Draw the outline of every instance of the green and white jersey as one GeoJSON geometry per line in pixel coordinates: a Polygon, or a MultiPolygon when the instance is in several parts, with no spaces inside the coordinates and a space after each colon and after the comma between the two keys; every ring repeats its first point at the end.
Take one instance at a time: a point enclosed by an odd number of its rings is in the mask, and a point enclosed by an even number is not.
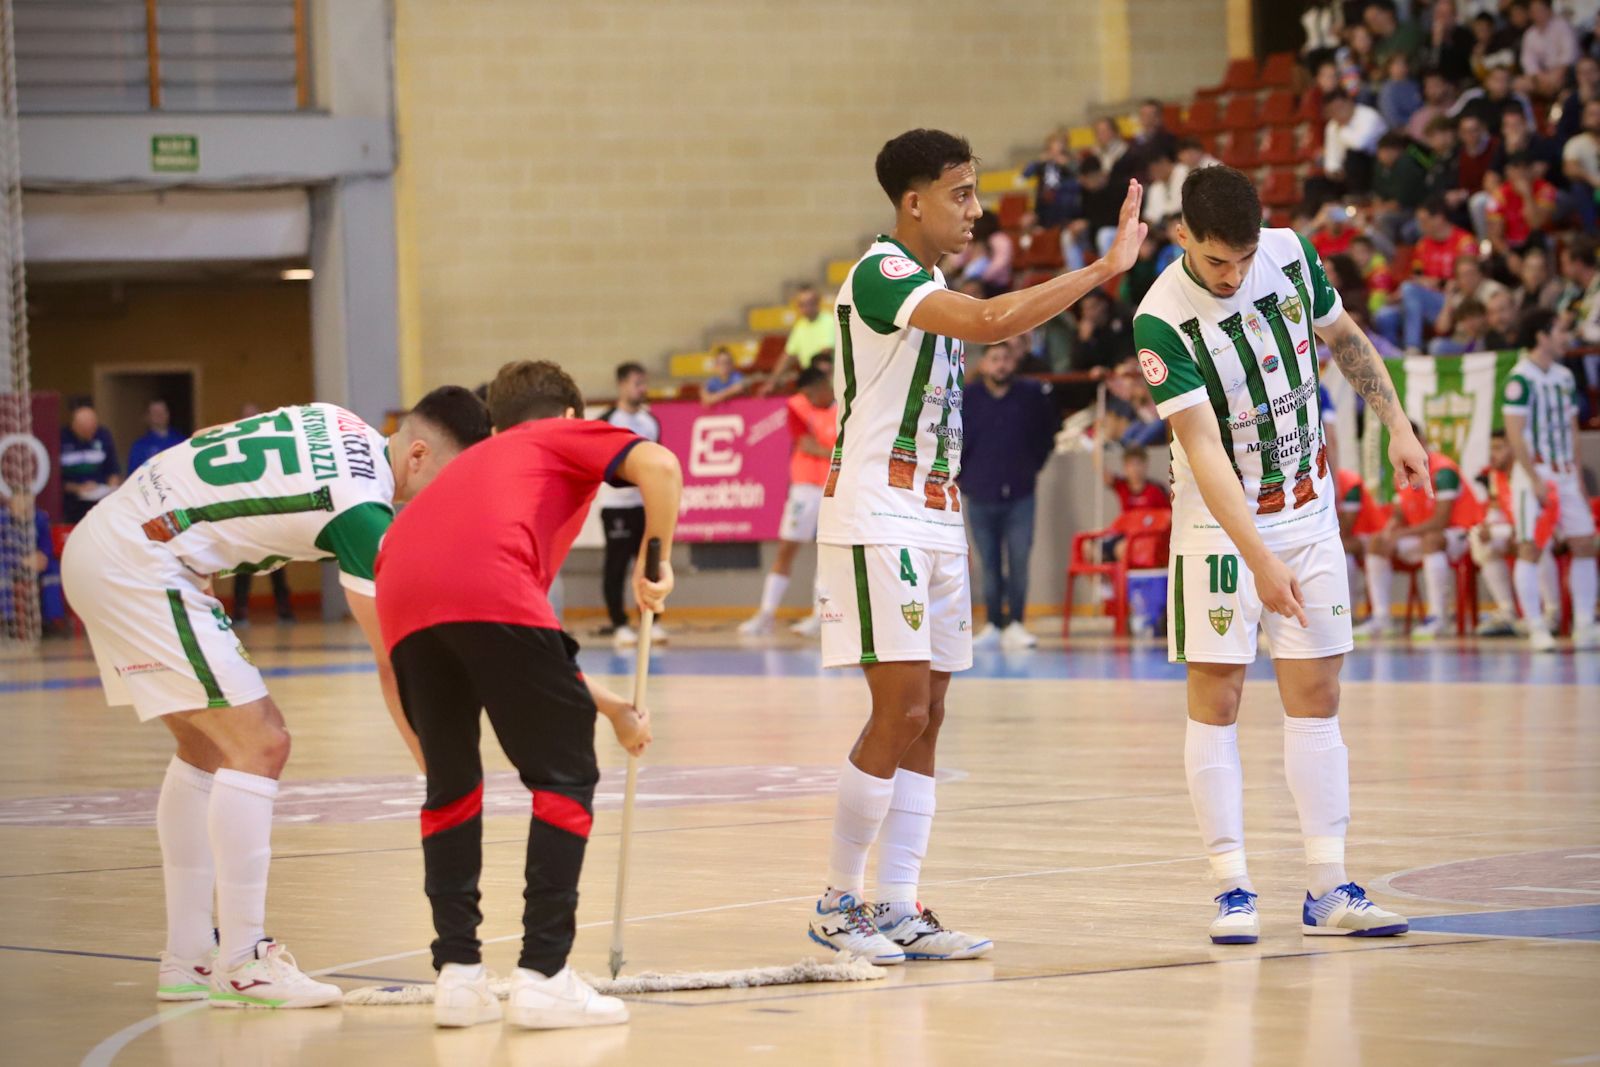
{"type": "Polygon", "coordinates": [[[1520,415],[1525,419],[1524,438],[1538,466],[1553,474],[1569,474],[1577,471],[1574,432],[1574,420],[1577,410],[1575,375],[1570,369],[1558,361],[1546,371],[1525,354],[1513,367],[1504,387],[1502,413],[1520,415]]]}
{"type": "MultiPolygon", "coordinates": [[[[1185,258],[1173,263],[1160,275],[1136,310],[1134,335],[1141,367],[1163,418],[1195,405],[1209,404],[1264,543],[1274,551],[1339,536],[1334,483],[1328,468],[1319,399],[1319,372],[1313,327],[1331,325],[1344,311],[1312,245],[1290,229],[1266,228],[1241,288],[1229,298],[1215,297],[1190,274],[1185,258]]],[[[1237,550],[1202,500],[1183,446],[1173,441],[1173,551],[1178,554],[1237,550]]]]}
{"type": "Polygon", "coordinates": [[[836,298],[837,336],[834,386],[841,397],[839,428],[819,517],[818,543],[840,545],[889,545],[966,553],[966,540],[957,486],[962,445],[961,405],[964,375],[963,343],[917,330],[908,322],[915,307],[930,294],[946,287],[938,267],[926,271],[902,245],[881,235],[849,272],[836,298]]]}
{"type": "Polygon", "coordinates": [[[209,429],[151,459],[98,507],[110,510],[123,535],[162,543],[194,573],[212,576],[270,571],[292,560],[336,560],[346,589],[374,596],[373,569],[379,543],[393,519],[394,478],[385,450],[385,438],[355,415],[333,404],[315,403],[279,409],[209,429]]]}

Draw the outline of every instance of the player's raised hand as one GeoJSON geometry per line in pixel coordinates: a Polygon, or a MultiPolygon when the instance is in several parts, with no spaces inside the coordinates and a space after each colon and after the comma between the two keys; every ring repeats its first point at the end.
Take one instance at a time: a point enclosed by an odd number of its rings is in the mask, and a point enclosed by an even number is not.
{"type": "Polygon", "coordinates": [[[1424,491],[1429,499],[1434,496],[1429,469],[1429,463],[1426,449],[1407,425],[1402,433],[1391,428],[1391,438],[1388,452],[1396,486],[1406,486],[1424,491]]]}
{"type": "Polygon", "coordinates": [[[1148,231],[1147,225],[1140,220],[1143,190],[1137,179],[1130,179],[1128,191],[1120,211],[1116,236],[1105,258],[1109,268],[1116,274],[1124,273],[1133,266],[1148,231]]]}
{"type": "Polygon", "coordinates": [[[633,580],[633,590],[636,603],[641,607],[657,613],[664,611],[666,600],[674,588],[674,578],[670,562],[664,558],[659,562],[659,580],[651,581],[645,575],[645,555],[641,552],[636,562],[633,580]]]}
{"type": "Polygon", "coordinates": [[[1308,626],[1302,593],[1297,579],[1287,565],[1275,555],[1268,554],[1265,559],[1250,566],[1262,605],[1268,610],[1288,618],[1293,618],[1304,628],[1308,626]]]}

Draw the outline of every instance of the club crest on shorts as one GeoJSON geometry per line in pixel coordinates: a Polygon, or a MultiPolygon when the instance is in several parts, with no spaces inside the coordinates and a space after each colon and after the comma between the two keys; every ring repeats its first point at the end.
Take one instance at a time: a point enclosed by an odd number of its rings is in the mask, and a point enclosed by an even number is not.
{"type": "Polygon", "coordinates": [[[1215,631],[1221,636],[1225,635],[1229,628],[1234,614],[1233,609],[1219,607],[1210,610],[1208,614],[1209,620],[1215,631]]]}
{"type": "Polygon", "coordinates": [[[914,630],[920,630],[924,617],[924,604],[914,600],[903,605],[901,609],[903,617],[908,625],[914,630]]]}

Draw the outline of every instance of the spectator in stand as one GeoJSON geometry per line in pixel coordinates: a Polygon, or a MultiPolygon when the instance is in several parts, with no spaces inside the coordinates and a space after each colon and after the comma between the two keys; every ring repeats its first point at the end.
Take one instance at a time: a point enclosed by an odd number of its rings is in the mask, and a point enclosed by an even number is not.
{"type": "Polygon", "coordinates": [[[1120,300],[1128,307],[1137,307],[1158,277],[1157,259],[1162,246],[1162,238],[1157,225],[1151,224],[1150,231],[1142,242],[1134,265],[1123,275],[1118,291],[1120,300]]]}
{"type": "Polygon", "coordinates": [[[1453,84],[1438,70],[1429,70],[1422,76],[1422,104],[1412,114],[1405,127],[1406,134],[1416,142],[1427,142],[1430,123],[1434,120],[1446,116],[1456,97],[1456,90],[1453,84]]]}
{"type": "Polygon", "coordinates": [[[1357,102],[1347,93],[1341,91],[1328,96],[1324,104],[1325,127],[1323,157],[1323,167],[1327,181],[1342,192],[1363,193],[1370,189],[1377,143],[1386,130],[1382,117],[1374,108],[1357,102]]]}
{"type": "Polygon", "coordinates": [[[1165,127],[1163,106],[1159,100],[1148,98],[1139,104],[1138,113],[1140,131],[1133,140],[1132,149],[1136,154],[1141,166],[1148,167],[1153,159],[1160,155],[1176,157],[1178,137],[1165,127]]]}
{"type": "Polygon", "coordinates": [[[1073,369],[1086,371],[1101,368],[1108,370],[1134,354],[1131,318],[1126,308],[1118,304],[1100,288],[1085,294],[1078,306],[1078,323],[1072,363],[1073,369]]]}
{"type": "Polygon", "coordinates": [[[1335,201],[1328,201],[1323,204],[1310,222],[1296,227],[1299,232],[1308,233],[1313,245],[1324,258],[1343,253],[1360,232],[1354,212],[1345,204],[1335,201]]]}
{"type": "Polygon", "coordinates": [[[1589,101],[1583,105],[1581,132],[1567,141],[1562,150],[1562,171],[1568,183],[1565,205],[1569,214],[1575,217],[1581,230],[1591,233],[1597,226],[1597,199],[1600,195],[1600,99],[1589,101]]]}
{"type": "Polygon", "coordinates": [[[1503,288],[1492,294],[1485,306],[1487,325],[1483,350],[1498,351],[1513,349],[1517,346],[1517,307],[1511,291],[1503,288]]]}
{"type": "Polygon", "coordinates": [[[819,352],[833,349],[835,342],[835,325],[832,316],[822,314],[820,292],[813,286],[807,285],[800,288],[795,295],[796,317],[785,347],[785,357],[774,374],[775,380],[786,381],[800,371],[809,367],[814,356],[819,352]]]}
{"type": "MultiPolygon", "coordinates": [[[[1600,266],[1597,262],[1597,243],[1594,235],[1580,235],[1569,242],[1563,250],[1561,263],[1563,275],[1568,284],[1557,307],[1571,317],[1573,333],[1580,345],[1600,345],[1600,266]]],[[[1600,360],[1600,357],[1585,357],[1585,368],[1589,386],[1595,387],[1600,381],[1591,366],[1591,361],[1600,360]]]]}
{"type": "Polygon", "coordinates": [[[1162,229],[1165,241],[1157,255],[1156,262],[1156,271],[1158,275],[1174,262],[1182,258],[1183,249],[1180,243],[1180,229],[1182,222],[1182,214],[1171,214],[1164,220],[1162,229]]]}
{"type": "Polygon", "coordinates": [[[991,297],[1010,291],[1015,257],[1015,241],[999,226],[998,215],[986,212],[973,226],[973,241],[968,244],[968,257],[958,257],[958,263],[964,258],[959,277],[962,282],[976,280],[982,284],[984,297],[991,297]]]}
{"type": "Polygon", "coordinates": [[[1462,354],[1486,350],[1487,312],[1483,304],[1469,296],[1461,299],[1452,310],[1444,313],[1450,315],[1451,328],[1448,334],[1435,336],[1428,344],[1428,354],[1437,356],[1462,354]]]}
{"type": "Polygon", "coordinates": [[[1514,307],[1518,314],[1529,308],[1535,307],[1556,308],[1564,287],[1563,281],[1552,274],[1550,257],[1542,248],[1534,247],[1527,250],[1522,256],[1518,276],[1519,283],[1512,292],[1514,307]]]}
{"type": "Polygon", "coordinates": [[[1417,220],[1420,237],[1414,249],[1413,266],[1416,277],[1400,285],[1400,302],[1382,307],[1374,316],[1374,324],[1391,342],[1402,344],[1407,352],[1422,352],[1424,326],[1436,319],[1446,304],[1445,287],[1454,277],[1457,256],[1476,256],[1476,245],[1471,235],[1453,224],[1442,201],[1431,200],[1418,209],[1417,220]]]}
{"type": "Polygon", "coordinates": [[[1361,97],[1370,93],[1370,83],[1376,65],[1373,53],[1373,37],[1364,24],[1358,23],[1347,27],[1344,33],[1344,43],[1335,53],[1338,77],[1338,88],[1353,97],[1361,97]]]}
{"type": "Polygon", "coordinates": [[[1426,200],[1437,200],[1443,203],[1455,221],[1470,222],[1466,207],[1470,194],[1460,186],[1460,170],[1455,121],[1441,116],[1430,123],[1427,132],[1427,143],[1430,162],[1426,177],[1426,200]]]}
{"type": "Polygon", "coordinates": [[[1600,100],[1600,56],[1585,55],[1580,58],[1574,68],[1574,86],[1560,101],[1561,115],[1552,134],[1557,144],[1564,144],[1580,132],[1584,106],[1591,101],[1600,100]]]}
{"type": "Polygon", "coordinates": [[[1532,241],[1542,243],[1545,231],[1554,216],[1557,204],[1557,192],[1550,183],[1536,176],[1536,167],[1531,156],[1525,151],[1511,154],[1505,161],[1503,181],[1493,174],[1488,179],[1490,200],[1485,210],[1486,237],[1497,252],[1503,255],[1513,250],[1522,250],[1532,241]]]}
{"type": "Polygon", "coordinates": [[[96,503],[110,493],[122,480],[115,446],[110,431],[100,425],[94,406],[85,400],[73,405],[68,425],[61,429],[60,460],[63,491],[63,520],[71,525],[79,522],[96,503]]]}
{"type": "Polygon", "coordinates": [[[187,435],[172,428],[169,406],[165,400],[158,398],[148,402],[146,414],[147,432],[132,443],[128,456],[128,470],[130,475],[155,455],[186,440],[187,435]]]}
{"type": "Polygon", "coordinates": [[[1162,223],[1169,215],[1181,213],[1183,183],[1189,172],[1188,168],[1176,162],[1171,154],[1158,149],[1152,151],[1147,160],[1148,179],[1144,187],[1144,200],[1141,215],[1148,225],[1152,234],[1157,234],[1162,223]]]}
{"type": "Polygon", "coordinates": [[[1452,277],[1444,286],[1445,303],[1434,323],[1435,332],[1441,336],[1452,334],[1459,305],[1466,299],[1474,299],[1485,308],[1497,294],[1509,294],[1509,290],[1500,282],[1486,275],[1484,264],[1475,253],[1458,255],[1453,264],[1452,277]]]}
{"type": "Polygon", "coordinates": [[[1301,54],[1308,66],[1314,69],[1318,63],[1337,48],[1344,23],[1342,2],[1338,0],[1318,0],[1307,8],[1300,18],[1305,37],[1305,41],[1301,48],[1301,54]]]}
{"type": "Polygon", "coordinates": [[[1388,259],[1376,249],[1373,241],[1369,236],[1362,234],[1353,239],[1347,251],[1356,269],[1359,286],[1368,293],[1367,305],[1371,310],[1383,306],[1398,289],[1398,282],[1390,268],[1388,259]]]}
{"type": "Polygon", "coordinates": [[[1551,0],[1530,0],[1527,6],[1530,23],[1522,37],[1520,51],[1520,63],[1523,74],[1531,78],[1537,94],[1546,99],[1558,96],[1565,87],[1567,76],[1579,56],[1578,38],[1573,26],[1564,18],[1554,12],[1551,0]]]}
{"type": "Polygon", "coordinates": [[[1508,103],[1502,112],[1501,149],[1505,158],[1522,151],[1526,153],[1533,159],[1535,177],[1548,180],[1555,184],[1564,184],[1565,180],[1561,174],[1561,146],[1551,138],[1544,137],[1528,124],[1519,106],[1514,103],[1508,103]]]}
{"type": "Polygon", "coordinates": [[[1205,151],[1204,147],[1199,140],[1192,138],[1183,138],[1178,141],[1176,155],[1177,166],[1184,168],[1185,177],[1194,170],[1209,166],[1219,165],[1219,160],[1205,151]]]}
{"type": "Polygon", "coordinates": [[[1489,133],[1486,124],[1476,114],[1463,114],[1457,120],[1457,147],[1458,187],[1470,195],[1482,192],[1485,175],[1496,166],[1501,156],[1499,140],[1489,133]]]}
{"type": "Polygon", "coordinates": [[[1334,57],[1321,59],[1314,67],[1311,87],[1307,89],[1303,98],[1301,114],[1319,116],[1323,113],[1323,107],[1329,95],[1341,89],[1340,68],[1334,57]]]}
{"type": "Polygon", "coordinates": [[[1080,179],[1084,188],[1084,217],[1080,228],[1076,222],[1073,226],[1080,240],[1091,241],[1102,259],[1107,253],[1115,236],[1122,199],[1126,194],[1126,181],[1119,185],[1110,182],[1105,169],[1096,155],[1085,159],[1080,169],[1080,179]]]}
{"type": "Polygon", "coordinates": [[[1123,137],[1113,118],[1106,117],[1094,121],[1093,130],[1096,143],[1095,154],[1108,176],[1109,184],[1120,190],[1126,190],[1128,179],[1136,175],[1139,161],[1129,154],[1129,144],[1123,137]]]}
{"type": "Polygon", "coordinates": [[[19,559],[0,552],[0,618],[15,624],[18,605],[14,601],[15,595],[24,582],[37,582],[40,616],[45,636],[64,636],[65,603],[60,581],[60,565],[55,556],[50,520],[46,512],[38,506],[31,492],[19,486],[11,488],[4,508],[0,508],[0,544],[14,545],[26,542],[32,544],[32,550],[19,559]]]}
{"type": "Polygon", "coordinates": [[[1470,61],[1472,72],[1471,80],[1480,83],[1491,66],[1510,65],[1516,63],[1516,52],[1502,43],[1495,17],[1484,11],[1474,16],[1470,24],[1470,30],[1474,38],[1470,61]]]}
{"type": "Polygon", "coordinates": [[[1372,0],[1363,8],[1363,21],[1373,38],[1373,55],[1379,67],[1386,67],[1391,56],[1403,56],[1409,63],[1423,48],[1427,40],[1422,30],[1412,22],[1399,20],[1392,0],[1372,0]]]}
{"type": "MultiPolygon", "coordinates": [[[[1037,223],[1041,228],[1063,227],[1082,215],[1082,193],[1068,149],[1066,137],[1058,133],[1048,138],[1041,155],[1024,169],[1023,176],[1035,182],[1035,214],[1037,223]]],[[[1068,263],[1069,269],[1080,269],[1068,263]]]]}
{"type": "Polygon", "coordinates": [[[1377,103],[1379,112],[1390,130],[1395,131],[1405,130],[1412,117],[1423,107],[1424,100],[1421,89],[1416,81],[1411,77],[1410,60],[1403,53],[1395,53],[1389,56],[1385,66],[1386,77],[1379,90],[1377,103]]]}
{"type": "Polygon", "coordinates": [[[1600,9],[1596,9],[1588,28],[1580,32],[1579,43],[1580,51],[1585,56],[1600,60],[1600,9]]]}
{"type": "Polygon", "coordinates": [[[1467,28],[1459,23],[1456,0],[1435,0],[1431,7],[1427,36],[1423,42],[1418,61],[1424,67],[1437,73],[1441,81],[1458,84],[1472,77],[1471,61],[1473,45],[1473,33],[1467,28]]]}
{"type": "Polygon", "coordinates": [[[1411,244],[1416,240],[1415,212],[1427,196],[1427,169],[1432,160],[1403,133],[1392,130],[1379,139],[1372,186],[1373,201],[1372,210],[1376,224],[1392,244],[1411,244]]]}
{"type": "MultiPolygon", "coordinates": [[[[1531,23],[1526,0],[1499,0],[1502,19],[1496,26],[1491,45],[1491,53],[1496,56],[1505,55],[1506,59],[1500,64],[1510,69],[1519,63],[1522,37],[1531,23]]],[[[1484,71],[1479,71],[1479,79],[1483,79],[1484,71]]]]}
{"type": "Polygon", "coordinates": [[[1037,476],[1052,452],[1058,419],[1048,385],[1016,377],[1017,353],[1012,345],[1003,343],[988,347],[979,362],[978,380],[964,392],[962,414],[965,437],[960,484],[973,539],[981,564],[987,622],[973,640],[976,647],[1000,644],[1012,649],[1033,647],[1038,641],[1024,627],[1030,557],[1035,523],[1035,491],[1037,476]]]}
{"type": "Polygon", "coordinates": [[[703,405],[710,407],[745,394],[753,384],[736,368],[732,351],[725,346],[717,346],[713,356],[713,375],[701,385],[701,397],[703,405]]]}
{"type": "MultiPolygon", "coordinates": [[[[1481,121],[1487,133],[1494,139],[1500,138],[1502,118],[1508,103],[1515,103],[1521,108],[1530,126],[1534,121],[1533,109],[1527,97],[1512,88],[1512,74],[1509,66],[1498,66],[1491,69],[1484,78],[1482,85],[1468,90],[1459,97],[1451,109],[1451,117],[1460,118],[1471,116],[1481,121]]],[[[1460,136],[1463,147],[1473,144],[1475,139],[1462,130],[1460,136]]]]}
{"type": "MultiPolygon", "coordinates": [[[[1120,515],[1135,510],[1171,510],[1171,501],[1164,489],[1148,478],[1148,453],[1143,446],[1124,447],[1121,459],[1121,475],[1113,475],[1108,463],[1104,474],[1105,484],[1118,498],[1120,515]]],[[[1125,537],[1119,535],[1103,542],[1102,550],[1107,558],[1118,560],[1124,558],[1126,552],[1125,537]]]]}

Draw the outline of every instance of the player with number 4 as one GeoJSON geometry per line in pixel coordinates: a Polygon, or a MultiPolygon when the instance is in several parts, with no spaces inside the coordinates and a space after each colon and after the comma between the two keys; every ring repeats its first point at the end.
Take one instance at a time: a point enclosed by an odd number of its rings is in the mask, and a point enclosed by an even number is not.
{"type": "Polygon", "coordinates": [[[1383,363],[1339,300],[1311,243],[1291,230],[1261,227],[1261,205],[1252,180],[1234,168],[1215,166],[1195,170],[1184,183],[1179,241],[1184,254],[1161,274],[1138,307],[1133,328],[1141,368],[1173,437],[1174,514],[1169,586],[1169,659],[1187,664],[1188,721],[1184,758],[1190,793],[1219,890],[1210,936],[1215,943],[1255,943],[1260,929],[1243,843],[1243,784],[1236,725],[1247,665],[1255,660],[1258,630],[1268,638],[1283,707],[1285,773],[1303,833],[1309,886],[1300,911],[1304,934],[1387,936],[1407,932],[1407,920],[1374,905],[1344,871],[1344,843],[1350,815],[1348,763],[1339,723],[1339,677],[1344,655],[1353,648],[1348,579],[1319,406],[1318,340],[1389,434],[1395,481],[1431,493],[1427,456],[1402,409],[1383,363]]]}

